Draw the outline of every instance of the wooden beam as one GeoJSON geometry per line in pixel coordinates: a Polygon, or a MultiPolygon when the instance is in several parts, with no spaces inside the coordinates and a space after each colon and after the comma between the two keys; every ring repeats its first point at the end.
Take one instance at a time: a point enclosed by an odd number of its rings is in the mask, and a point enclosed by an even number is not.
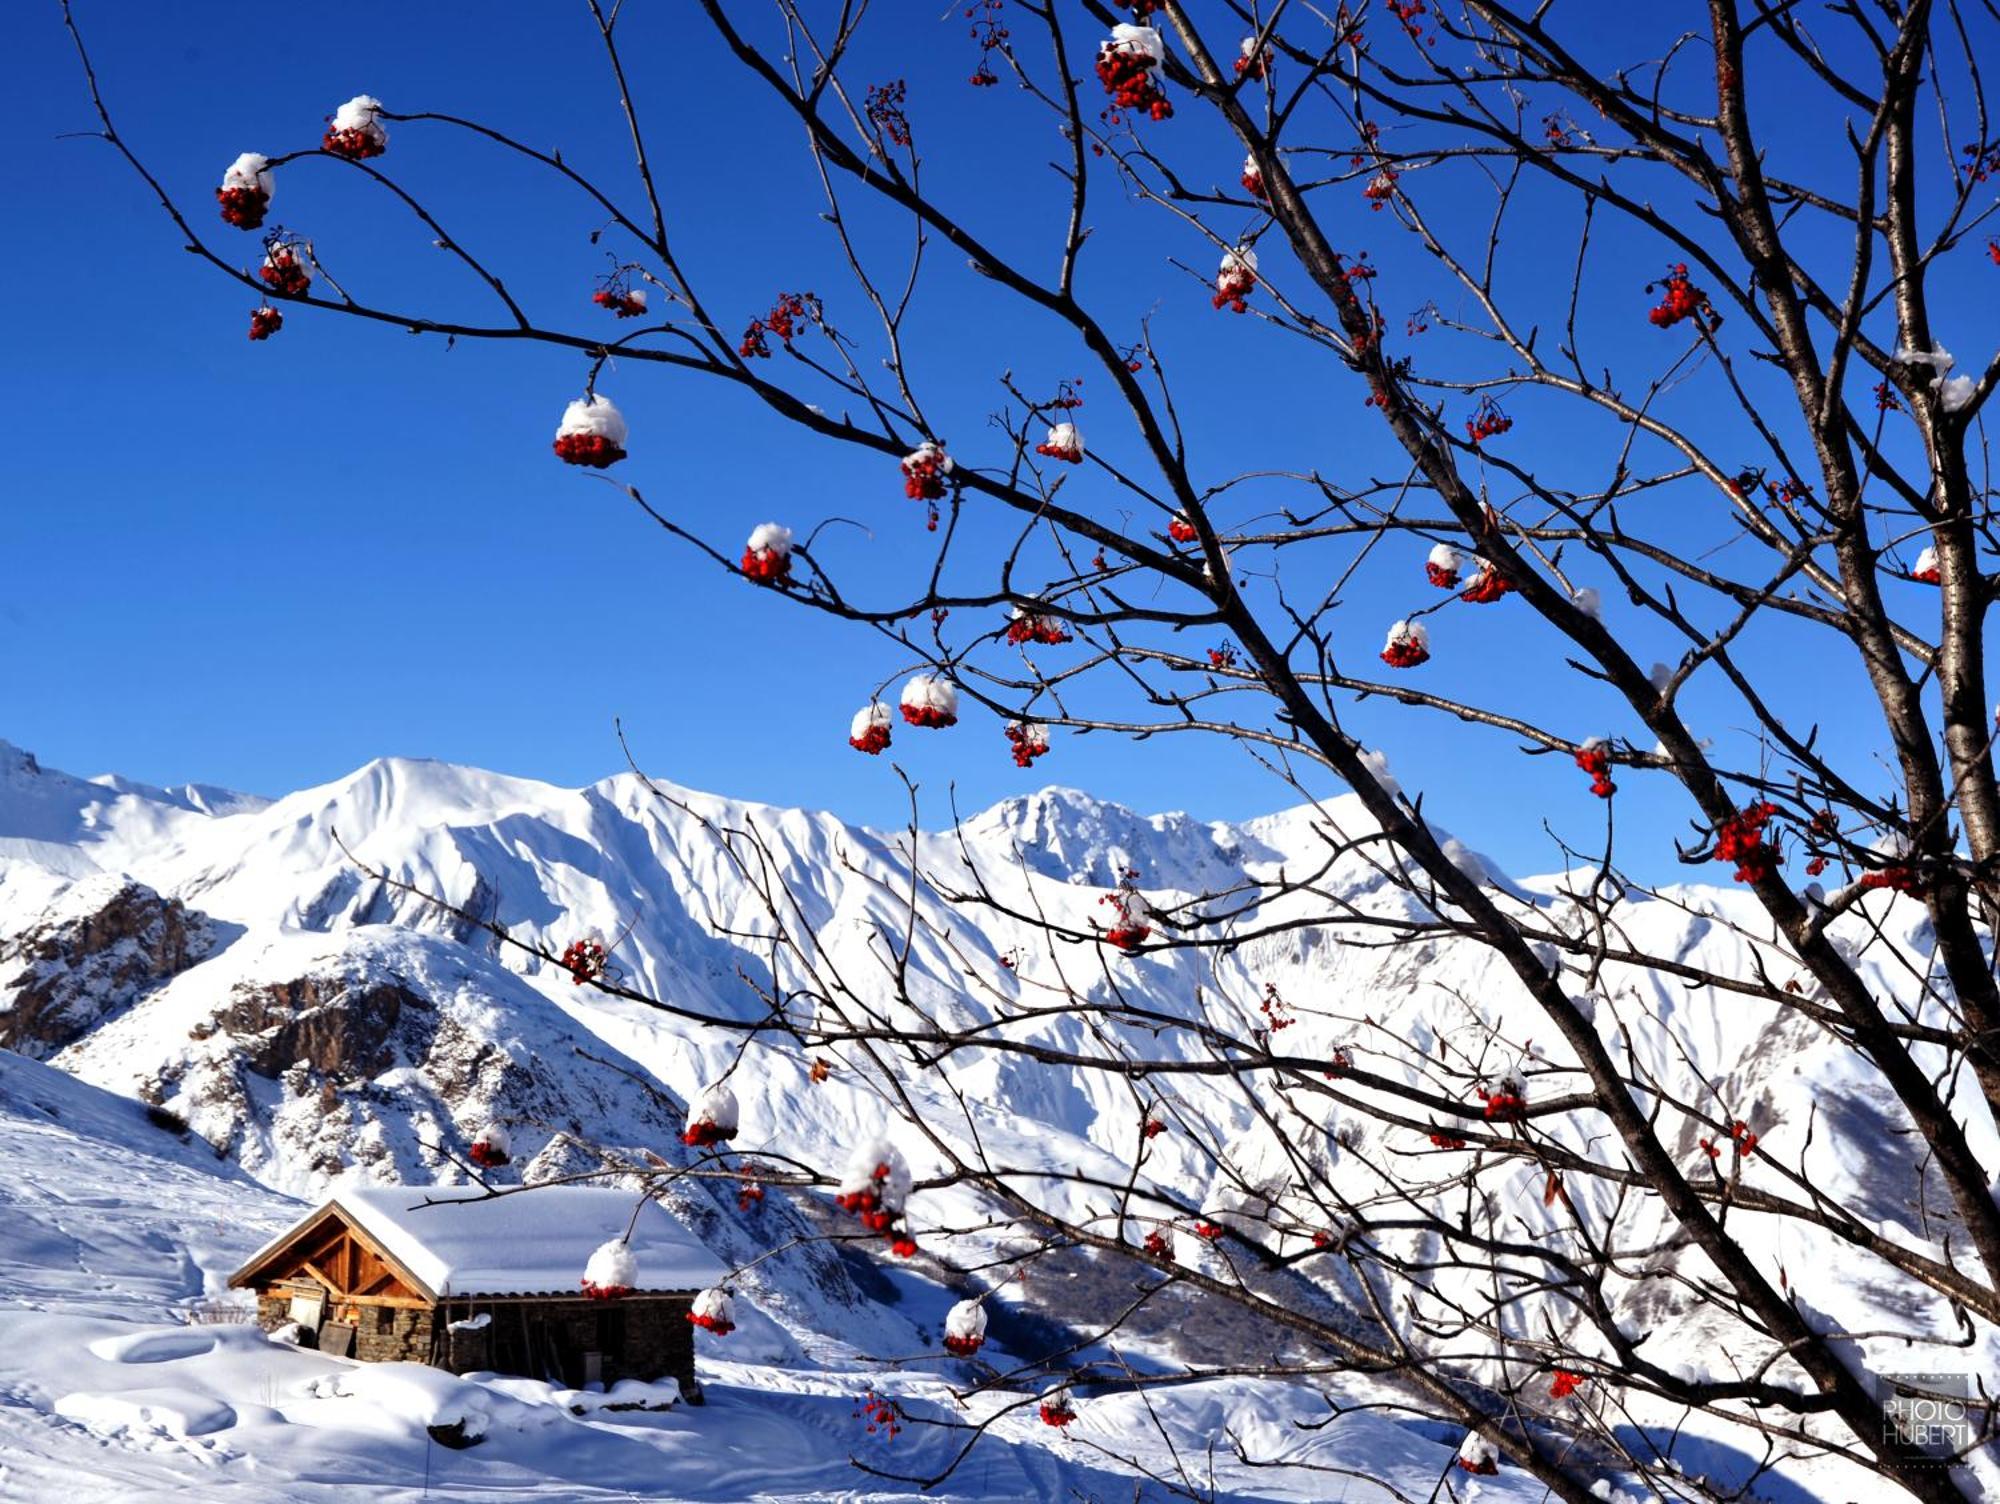
{"type": "Polygon", "coordinates": [[[402,1309],[431,1310],[437,1309],[428,1299],[416,1296],[370,1295],[347,1295],[340,1297],[342,1304],[363,1307],[390,1307],[402,1309]]]}
{"type": "Polygon", "coordinates": [[[310,1260],[301,1260],[301,1267],[316,1280],[325,1286],[332,1294],[343,1297],[345,1293],[341,1285],[323,1271],[310,1260]]]}
{"type": "Polygon", "coordinates": [[[437,1296],[401,1262],[357,1224],[335,1198],[305,1218],[278,1241],[230,1276],[231,1288],[251,1287],[270,1282],[265,1276],[275,1269],[311,1268],[315,1279],[336,1291],[355,1283],[359,1266],[354,1257],[354,1244],[369,1251],[395,1272],[405,1287],[424,1297],[423,1304],[433,1303],[437,1296]],[[331,1280],[324,1271],[328,1265],[338,1268],[345,1263],[350,1272],[344,1281],[331,1280]]]}
{"type": "Polygon", "coordinates": [[[427,1303],[435,1303],[439,1297],[403,1263],[386,1249],[363,1228],[351,1220],[343,1217],[343,1222],[353,1240],[370,1251],[396,1274],[406,1287],[425,1297],[427,1303]]]}
{"type": "Polygon", "coordinates": [[[233,1288],[240,1288],[254,1283],[257,1275],[298,1251],[314,1234],[324,1231],[330,1222],[337,1223],[342,1220],[332,1206],[328,1205],[309,1215],[275,1244],[231,1275],[229,1283],[233,1288]]]}

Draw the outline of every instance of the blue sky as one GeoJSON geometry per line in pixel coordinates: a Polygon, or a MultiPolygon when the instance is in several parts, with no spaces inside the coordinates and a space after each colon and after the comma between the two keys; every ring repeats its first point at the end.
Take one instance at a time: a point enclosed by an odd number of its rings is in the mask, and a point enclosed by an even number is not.
{"type": "MultiPolygon", "coordinates": [[[[0,656],[9,666],[0,733],[59,767],[278,792],[330,778],[382,753],[450,759],[573,784],[619,767],[612,718],[622,716],[649,771],[697,787],[895,822],[906,799],[888,764],[846,750],[845,722],[880,680],[907,666],[873,635],[806,615],[710,567],[657,531],[614,491],[553,461],[547,440],[585,365],[560,351],[423,338],[302,309],[265,345],[243,337],[252,297],[187,256],[142,186],[101,142],[58,138],[94,123],[53,0],[16,17],[17,111],[1,187],[26,210],[0,245],[0,290],[13,356],[0,371],[14,434],[0,463],[0,656]]],[[[210,190],[236,152],[309,146],[332,108],[353,93],[492,121],[562,153],[638,207],[614,94],[581,7],[348,4],[337,23],[245,5],[141,7],[83,0],[78,10],[120,127],[220,249],[252,262],[256,239],[215,224],[210,190]]],[[[1158,212],[1123,202],[1107,176],[1097,187],[1084,289],[1115,330],[1152,317],[1205,484],[1248,469],[1318,469],[1344,481],[1401,472],[1351,377],[1258,322],[1215,314],[1172,258],[1207,270],[1214,252],[1158,212]]],[[[746,320],[783,288],[812,287],[859,334],[866,319],[839,266],[796,136],[678,7],[628,0],[623,34],[680,244],[714,306],[746,320]]],[[[627,478],[655,504],[730,548],[766,516],[801,526],[835,513],[867,522],[831,547],[845,584],[889,590],[923,562],[929,540],[891,467],[828,447],[695,378],[628,365],[600,379],[634,424],[627,478]]],[[[881,30],[855,77],[906,75],[931,181],[999,247],[1045,260],[1065,207],[1047,123],[1009,89],[966,89],[973,56],[954,8],[881,30]]],[[[605,326],[587,296],[608,262],[587,207],[523,166],[439,127],[398,125],[388,166],[501,272],[540,320],[586,333],[605,326]]],[[[1032,774],[1012,767],[997,727],[983,721],[896,742],[936,821],[951,787],[965,809],[1056,780],[1138,806],[1233,819],[1292,802],[1288,792],[1227,746],[1070,737],[1032,774]]],[[[1513,756],[1514,739],[1368,706],[1353,713],[1437,819],[1519,871],[1556,865],[1544,818],[1587,847],[1601,844],[1603,811],[1565,760],[1513,756]]],[[[977,450],[1007,371],[1040,393],[1085,368],[1063,332],[1017,313],[935,247],[912,358],[955,449],[977,450]]],[[[313,235],[327,264],[371,303],[480,318],[491,305],[412,223],[337,164],[306,160],[283,173],[272,220],[313,235]]],[[[1441,617],[1435,687],[1491,694],[1573,732],[1641,732],[1521,619],[1441,617]]],[[[1669,359],[1642,315],[1664,248],[1610,226],[1585,301],[1599,362],[1669,359]]],[[[1434,598],[1420,585],[1421,545],[1400,544],[1352,589],[1339,617],[1355,667],[1370,669],[1386,621],[1434,598]]],[[[1617,803],[1621,845],[1643,873],[1668,877],[1688,806],[1660,777],[1631,776],[1617,803]]],[[[1582,425],[1521,399],[1509,454],[1599,481],[1614,455],[1582,425]]],[[[1778,632],[1752,658],[1783,666],[1807,716],[1859,681],[1823,647],[1778,632]]],[[[1334,232],[1394,267],[1412,248],[1346,188],[1334,232]]],[[[1520,279],[1565,277],[1572,245],[1537,222],[1506,242],[1520,279]]],[[[1239,156],[1200,110],[1157,129],[1227,182],[1239,156]]],[[[1101,402],[1080,414],[1095,449],[1131,453],[1130,434],[1101,402]]],[[[1689,493],[1688,547],[1724,542],[1712,500],[1689,493]]],[[[901,228],[857,220],[871,256],[903,245],[901,228]]],[[[1629,21],[1601,21],[1596,43],[1630,53],[1657,40],[1620,34],[1629,21]]],[[[1414,308],[1428,272],[1415,265],[1385,306],[1414,308]]],[[[1837,717],[1828,735],[1858,758],[1870,743],[1837,717]]],[[[1441,221],[1471,232],[1479,201],[1470,194],[1441,221]]],[[[1252,483],[1241,516],[1282,498],[1269,483],[1252,483]]],[[[1803,145],[1796,172],[1838,167],[1803,145]]],[[[973,551],[1003,543],[975,523],[973,551]]],[[[1798,122],[1773,112],[1780,147],[1798,122]]]]}

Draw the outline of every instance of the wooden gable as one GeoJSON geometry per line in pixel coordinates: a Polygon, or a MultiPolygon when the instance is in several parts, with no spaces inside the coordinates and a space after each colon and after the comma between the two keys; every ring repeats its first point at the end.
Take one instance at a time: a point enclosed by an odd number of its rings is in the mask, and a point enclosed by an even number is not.
{"type": "Polygon", "coordinates": [[[436,1299],[413,1275],[333,1206],[329,1206],[230,1278],[232,1287],[264,1290],[277,1286],[296,1286],[306,1281],[327,1290],[330,1303],[343,1306],[432,1307],[436,1299]]]}

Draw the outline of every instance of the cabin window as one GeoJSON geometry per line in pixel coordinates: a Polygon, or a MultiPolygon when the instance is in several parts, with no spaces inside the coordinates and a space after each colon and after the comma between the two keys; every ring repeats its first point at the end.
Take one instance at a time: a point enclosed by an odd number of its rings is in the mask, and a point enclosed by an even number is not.
{"type": "Polygon", "coordinates": [[[386,1333],[392,1331],[394,1327],[394,1308],[386,1306],[377,1308],[376,1325],[377,1333],[386,1333]]]}

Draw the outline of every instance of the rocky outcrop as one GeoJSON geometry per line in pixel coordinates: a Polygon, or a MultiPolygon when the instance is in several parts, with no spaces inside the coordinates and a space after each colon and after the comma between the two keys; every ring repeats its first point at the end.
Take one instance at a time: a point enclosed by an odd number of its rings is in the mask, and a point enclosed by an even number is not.
{"type": "Polygon", "coordinates": [[[420,1057],[437,1030],[436,1013],[428,999],[396,982],[310,976],[279,983],[240,987],[214,1015],[207,1032],[223,1032],[236,1038],[239,1058],[248,1070],[272,1080],[301,1065],[322,1079],[346,1080],[371,1078],[395,1064],[398,1043],[420,1057]]]}
{"type": "Polygon", "coordinates": [[[46,1059],[89,1032],[102,1020],[209,955],[217,943],[216,928],[207,916],[136,881],[122,878],[94,878],[68,888],[27,930],[0,945],[0,1047],[46,1059]]]}

